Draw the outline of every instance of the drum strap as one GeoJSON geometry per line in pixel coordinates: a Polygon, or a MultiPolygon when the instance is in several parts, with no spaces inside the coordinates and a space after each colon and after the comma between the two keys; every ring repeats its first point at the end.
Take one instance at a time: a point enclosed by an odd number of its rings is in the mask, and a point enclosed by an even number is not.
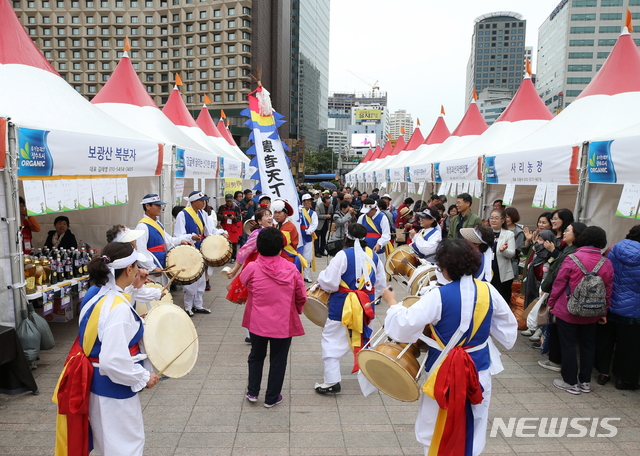
{"type": "Polygon", "coordinates": [[[139,223],[144,223],[156,229],[161,235],[164,240],[165,233],[163,227],[155,220],[147,216],[145,216],[145,217],[141,219],[139,223]]]}
{"type": "Polygon", "coordinates": [[[200,218],[198,213],[190,206],[189,206],[184,209],[184,211],[188,213],[195,223],[200,231],[200,232],[196,234],[204,234],[204,226],[202,221],[200,218]]]}

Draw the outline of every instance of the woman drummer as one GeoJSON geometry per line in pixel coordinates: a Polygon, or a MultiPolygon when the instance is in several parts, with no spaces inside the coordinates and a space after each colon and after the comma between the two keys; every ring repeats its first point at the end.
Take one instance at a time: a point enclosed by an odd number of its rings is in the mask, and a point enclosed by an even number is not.
{"type": "MultiPolygon", "coordinates": [[[[145,388],[151,388],[158,383],[160,377],[151,371],[151,365],[143,366],[142,360],[146,358],[142,341],[144,327],[140,318],[133,309],[128,295],[123,290],[133,284],[138,274],[137,260],[138,254],[130,243],[112,242],[104,248],[101,256],[94,258],[88,265],[90,280],[102,285],[98,294],[81,310],[79,336],[69,355],[83,352],[78,356],[70,356],[64,371],[55,398],[64,402],[64,385],[71,385],[80,380],[66,377],[90,374],[87,369],[92,371],[92,382],[85,387],[90,390],[88,413],[94,447],[97,453],[104,455],[143,455],[145,439],[141,405],[137,393],[145,388]]],[[[69,438],[69,443],[76,441],[79,433],[87,432],[80,422],[76,428],[72,424],[77,422],[66,415],[67,425],[58,427],[57,445],[69,438]]],[[[67,395],[69,404],[59,403],[60,411],[74,403],[74,398],[67,395]]],[[[83,391],[76,391],[80,394],[88,394],[83,391]]]]}
{"type": "Polygon", "coordinates": [[[472,278],[480,266],[480,253],[465,239],[448,239],[442,241],[436,252],[436,261],[443,275],[450,283],[429,292],[409,308],[399,305],[391,288],[382,291],[382,297],[389,305],[384,325],[386,333],[391,339],[401,343],[413,343],[422,335],[426,325],[430,325],[432,336],[427,340],[429,348],[425,368],[429,376],[424,386],[415,427],[417,440],[425,447],[425,454],[480,454],[485,445],[488,410],[491,395],[490,350],[490,334],[508,349],[514,345],[517,335],[517,322],[508,305],[497,290],[489,284],[472,278]],[[447,403],[447,411],[440,409],[439,404],[447,403]]]}
{"type": "Polygon", "coordinates": [[[237,260],[234,268],[227,273],[227,277],[230,279],[236,278],[229,284],[228,289],[227,300],[237,304],[242,304],[246,302],[247,296],[247,288],[242,285],[237,274],[243,266],[255,260],[258,256],[258,252],[256,240],[258,235],[264,228],[273,226],[273,218],[270,209],[260,207],[256,210],[254,216],[255,220],[258,224],[254,228],[246,242],[237,252],[237,260]]]}
{"type": "Polygon", "coordinates": [[[442,239],[442,231],[439,225],[440,217],[438,210],[433,207],[428,207],[422,212],[418,212],[419,221],[421,228],[419,232],[412,228],[409,232],[412,241],[411,245],[413,249],[420,257],[425,259],[430,262],[434,263],[435,253],[438,245],[442,239]]]}
{"type": "MultiPolygon", "coordinates": [[[[354,223],[349,225],[345,246],[330,262],[327,268],[318,275],[318,285],[324,290],[331,293],[328,308],[328,316],[322,332],[322,356],[324,364],[324,380],[322,384],[316,383],[315,390],[321,394],[341,392],[340,359],[351,351],[351,347],[362,348],[371,334],[375,310],[373,305],[368,305],[386,285],[386,277],[383,262],[367,245],[364,240],[368,231],[362,224],[354,223]]],[[[354,351],[354,373],[358,370],[355,355],[357,348],[354,351]]]]}

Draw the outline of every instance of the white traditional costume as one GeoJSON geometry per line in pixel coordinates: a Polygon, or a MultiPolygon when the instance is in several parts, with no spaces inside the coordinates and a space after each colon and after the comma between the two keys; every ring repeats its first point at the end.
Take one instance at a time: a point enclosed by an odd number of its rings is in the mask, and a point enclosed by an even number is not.
{"type": "Polygon", "coordinates": [[[390,338],[399,342],[412,343],[419,339],[427,325],[431,325],[432,338],[428,340],[429,350],[426,367],[428,378],[423,388],[415,430],[417,439],[425,448],[425,455],[438,454],[480,454],[485,444],[488,410],[491,394],[491,375],[502,369],[491,365],[499,363],[499,353],[491,341],[490,334],[508,349],[514,345],[517,335],[517,322],[508,305],[494,287],[465,275],[460,280],[432,290],[409,308],[396,304],[389,308],[385,321],[385,331],[390,338]],[[449,411],[444,411],[441,407],[445,402],[449,411]]]}
{"type": "MultiPolygon", "coordinates": [[[[300,227],[301,237],[303,244],[303,250],[302,254],[307,262],[308,266],[304,268],[304,280],[311,283],[311,275],[312,264],[315,271],[314,256],[314,242],[317,237],[315,233],[318,226],[318,218],[315,211],[301,207],[299,211],[300,215],[300,227]]],[[[306,194],[302,196],[302,201],[308,200],[312,200],[311,195],[306,194]]]]}

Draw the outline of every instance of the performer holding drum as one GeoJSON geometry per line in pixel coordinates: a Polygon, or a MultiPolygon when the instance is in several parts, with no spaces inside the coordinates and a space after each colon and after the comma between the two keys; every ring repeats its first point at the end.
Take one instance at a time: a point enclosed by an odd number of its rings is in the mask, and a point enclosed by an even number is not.
{"type": "Polygon", "coordinates": [[[388,219],[378,208],[376,202],[372,199],[367,198],[363,201],[363,205],[360,211],[362,215],[359,217],[358,222],[364,226],[367,231],[366,238],[367,246],[377,253],[384,264],[387,255],[392,251],[392,247],[389,243],[391,238],[390,233],[390,228],[388,219]]]}
{"type": "Polygon", "coordinates": [[[437,247],[442,239],[442,232],[439,224],[440,216],[437,210],[432,207],[427,207],[424,211],[416,214],[419,218],[421,228],[419,232],[412,228],[409,232],[412,242],[411,246],[416,254],[420,257],[432,263],[434,262],[435,254],[437,247]]]}
{"type": "Polygon", "coordinates": [[[508,349],[514,345],[517,335],[517,322],[507,303],[492,285],[472,278],[480,266],[480,253],[465,239],[449,239],[441,242],[436,252],[436,262],[448,284],[432,290],[409,308],[398,304],[392,290],[388,288],[382,291],[382,297],[390,305],[385,321],[385,329],[388,336],[397,342],[410,343],[417,341],[428,324],[432,335],[428,340],[429,350],[425,368],[428,378],[423,387],[416,425],[416,438],[425,447],[425,454],[481,454],[485,444],[488,410],[491,394],[491,374],[500,372],[499,359],[494,358],[490,334],[508,349]]]}
{"type": "Polygon", "coordinates": [[[193,245],[192,241],[193,236],[189,234],[181,236],[174,237],[165,231],[164,226],[160,223],[158,219],[166,203],[161,201],[160,197],[156,194],[146,194],[141,203],[145,215],[139,222],[135,229],[143,232],[137,240],[136,248],[143,258],[139,260],[141,267],[151,272],[158,272],[165,268],[165,264],[166,252],[171,248],[179,244],[193,245]]]}
{"type": "Polygon", "coordinates": [[[355,355],[366,343],[372,331],[375,310],[371,301],[380,294],[381,290],[386,286],[386,278],[383,263],[366,244],[365,239],[367,231],[363,225],[356,223],[349,225],[345,247],[331,261],[328,266],[318,277],[318,285],[324,290],[330,292],[328,315],[322,334],[322,354],[324,365],[324,380],[322,384],[316,383],[315,389],[319,394],[336,393],[341,391],[340,359],[350,351],[354,351],[354,373],[358,370],[355,355]]]}
{"type": "MultiPolygon", "coordinates": [[[[226,231],[218,229],[212,226],[209,218],[204,210],[206,203],[210,198],[200,191],[193,191],[186,199],[190,204],[177,215],[175,223],[175,234],[179,236],[187,234],[198,239],[194,246],[199,249],[203,238],[212,235],[221,235],[228,237],[226,231]]],[[[196,282],[184,286],[184,309],[190,317],[195,313],[211,314],[210,310],[203,307],[203,294],[205,290],[206,279],[203,273],[196,282]]]]}
{"type": "MultiPolygon", "coordinates": [[[[314,246],[314,242],[317,237],[315,233],[318,225],[318,218],[316,213],[311,208],[313,199],[310,194],[304,194],[301,199],[303,206],[301,209],[300,226],[301,236],[303,243],[303,255],[308,265],[304,269],[304,282],[313,283],[310,277],[311,271],[311,266],[314,259],[314,254],[313,250],[314,246]]],[[[315,262],[313,265],[315,272],[315,262]]]]}
{"type": "Polygon", "coordinates": [[[287,218],[293,214],[293,209],[287,201],[279,199],[270,204],[276,226],[282,232],[284,239],[284,247],[281,252],[281,256],[294,264],[301,273],[303,268],[307,267],[307,263],[305,259],[297,250],[299,241],[298,228],[287,218]]]}
{"type": "Polygon", "coordinates": [[[89,454],[89,422],[96,452],[103,455],[143,455],[145,439],[141,405],[137,393],[145,388],[151,388],[159,382],[159,376],[151,372],[141,341],[144,329],[141,319],[132,308],[128,294],[121,291],[133,283],[138,273],[137,261],[138,254],[130,243],[112,242],[103,249],[102,256],[94,258],[88,265],[90,281],[103,284],[98,294],[81,310],[79,336],[72,348],[54,395],[54,400],[58,405],[59,414],[57,420],[56,454],[89,454]],[[88,414],[74,413],[83,397],[88,397],[88,414]],[[92,378],[91,382],[80,382],[82,375],[92,378]]]}

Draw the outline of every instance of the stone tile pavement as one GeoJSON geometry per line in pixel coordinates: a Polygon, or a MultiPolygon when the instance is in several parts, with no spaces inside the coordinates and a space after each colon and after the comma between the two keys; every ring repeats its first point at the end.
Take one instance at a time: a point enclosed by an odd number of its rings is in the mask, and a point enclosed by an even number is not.
{"type": "MultiPolygon", "coordinates": [[[[254,404],[244,399],[249,349],[241,323],[244,307],[225,301],[227,280],[221,279],[217,267],[211,278],[212,290],[205,293],[205,305],[214,311],[209,315],[196,314],[193,319],[200,337],[200,351],[196,368],[183,379],[168,379],[155,388],[141,393],[146,434],[146,454],[156,456],[237,456],[422,455],[422,448],[415,440],[413,428],[418,403],[401,403],[379,392],[366,398],[360,393],[356,377],[350,374],[352,361],[347,355],[342,362],[342,393],[323,397],[313,390],[315,381],[322,381],[323,369],[320,344],[321,329],[303,317],[306,335],[293,340],[281,404],[269,409],[263,408],[263,396],[254,404]]],[[[493,395],[490,411],[489,432],[495,419],[514,424],[511,434],[507,429],[488,436],[484,454],[589,455],[640,455],[640,392],[616,391],[611,384],[600,386],[593,380],[591,393],[575,396],[554,388],[551,381],[559,375],[536,365],[540,356],[522,335],[516,346],[502,357],[506,370],[493,378],[493,395]],[[570,421],[563,436],[538,437],[538,423],[553,418],[570,421]],[[615,436],[601,437],[597,434],[611,434],[599,422],[606,417],[621,419],[609,423],[617,429],[615,436]],[[570,437],[580,432],[570,425],[572,418],[585,418],[574,427],[584,426],[584,437],[570,437]],[[518,432],[516,422],[525,427],[518,432]]],[[[58,344],[51,350],[42,352],[38,368],[34,372],[41,394],[37,396],[27,393],[15,396],[0,395],[0,455],[40,456],[53,454],[56,410],[50,399],[64,359],[77,331],[77,320],[67,323],[51,324],[58,344]]],[[[383,304],[378,308],[377,327],[382,323],[387,307],[383,304]]],[[[174,300],[179,306],[183,293],[174,291],[174,300]]],[[[320,259],[317,268],[322,269],[326,259],[320,259]]]]}

